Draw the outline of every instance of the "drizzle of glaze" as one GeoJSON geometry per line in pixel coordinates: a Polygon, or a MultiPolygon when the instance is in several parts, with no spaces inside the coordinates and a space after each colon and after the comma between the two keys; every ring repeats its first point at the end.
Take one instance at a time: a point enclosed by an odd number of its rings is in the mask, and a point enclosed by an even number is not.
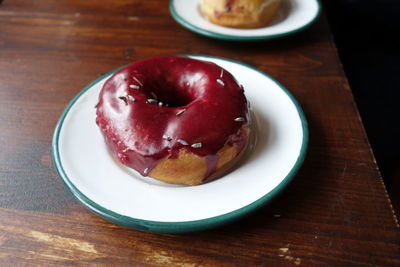
{"type": "Polygon", "coordinates": [[[210,176],[216,171],[217,165],[219,158],[217,154],[210,154],[205,157],[206,165],[207,168],[206,171],[204,180],[206,180],[206,178],[210,176]]]}
{"type": "Polygon", "coordinates": [[[225,3],[225,11],[227,12],[231,12],[233,4],[234,4],[234,0],[226,0],[225,3]]]}
{"type": "Polygon", "coordinates": [[[104,137],[109,150],[114,154],[121,163],[138,171],[141,175],[146,176],[157,165],[158,161],[166,157],[175,159],[181,149],[204,158],[207,164],[206,178],[215,171],[218,160],[217,152],[226,144],[238,146],[238,154],[244,146],[246,137],[241,128],[250,123],[248,105],[243,89],[228,71],[224,70],[222,78],[221,69],[217,64],[184,57],[165,56],[146,59],[133,63],[113,74],[105,83],[100,93],[96,112],[97,116],[96,121],[104,137]],[[155,99],[165,104],[161,105],[149,105],[149,99],[155,99]],[[135,101],[121,101],[120,96],[131,96],[135,101]],[[140,86],[140,91],[131,86],[132,80],[140,86]],[[217,80],[221,80],[224,85],[223,89],[217,80]],[[243,121],[234,120],[243,117],[243,121]],[[188,144],[198,144],[193,146],[188,144]]]}

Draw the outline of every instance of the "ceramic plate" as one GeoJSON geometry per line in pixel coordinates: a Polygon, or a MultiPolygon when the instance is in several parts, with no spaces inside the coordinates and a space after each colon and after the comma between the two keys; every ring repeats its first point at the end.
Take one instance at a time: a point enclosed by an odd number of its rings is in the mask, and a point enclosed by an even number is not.
{"type": "Polygon", "coordinates": [[[215,181],[200,186],[181,186],[165,184],[150,178],[146,178],[116,162],[108,152],[101,134],[95,122],[95,106],[102,86],[112,72],[96,80],[77,95],[66,108],[57,125],[53,139],[52,154],[55,168],[65,185],[82,204],[95,213],[108,220],[124,226],[145,231],[177,233],[202,230],[224,224],[240,217],[256,209],[276,195],[293,177],[304,159],[308,138],[307,123],[301,108],[291,94],[279,83],[264,73],[241,63],[221,58],[189,55],[194,58],[213,62],[230,71],[244,87],[246,96],[250,102],[256,122],[254,129],[258,138],[253,149],[234,170],[215,181]]]}
{"type": "Polygon", "coordinates": [[[238,29],[225,27],[214,24],[210,22],[203,17],[199,10],[199,6],[200,0],[170,0],[170,11],[174,19],[180,24],[191,31],[210,37],[219,39],[245,41],[268,39],[276,38],[288,35],[294,33],[303,29],[310,25],[318,17],[320,10],[320,6],[318,0],[283,0],[280,8],[270,24],[266,27],[254,29],[238,29]]]}

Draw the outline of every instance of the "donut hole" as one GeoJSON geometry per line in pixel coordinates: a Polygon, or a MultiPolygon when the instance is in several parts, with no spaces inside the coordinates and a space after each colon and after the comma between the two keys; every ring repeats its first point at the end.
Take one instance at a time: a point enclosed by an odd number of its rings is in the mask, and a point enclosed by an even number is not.
{"type": "MultiPolygon", "coordinates": [[[[194,100],[193,99],[184,95],[182,95],[178,93],[174,90],[166,91],[157,90],[153,90],[154,95],[156,96],[156,100],[163,103],[164,107],[166,105],[169,107],[180,107],[185,106],[192,102],[194,100]]],[[[149,97],[153,97],[152,93],[149,97]]]]}
{"type": "Polygon", "coordinates": [[[195,97],[190,94],[190,89],[183,87],[179,87],[166,83],[162,84],[164,85],[158,84],[154,84],[150,90],[146,90],[146,97],[155,99],[159,102],[163,102],[163,106],[174,107],[180,107],[185,106],[191,103],[195,98],[195,97]]]}

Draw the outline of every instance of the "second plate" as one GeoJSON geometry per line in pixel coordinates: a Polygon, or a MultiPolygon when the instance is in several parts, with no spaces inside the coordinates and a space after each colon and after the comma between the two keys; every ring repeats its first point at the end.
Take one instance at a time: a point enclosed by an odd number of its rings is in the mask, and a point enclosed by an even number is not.
{"type": "Polygon", "coordinates": [[[237,29],[220,26],[212,23],[202,16],[199,10],[199,0],[170,0],[170,13],[175,20],[184,27],[196,33],[213,38],[219,39],[239,41],[249,41],[271,39],[285,36],[299,31],[310,25],[318,16],[320,12],[320,5],[318,0],[283,0],[279,10],[270,25],[261,28],[251,29],[237,29]]]}

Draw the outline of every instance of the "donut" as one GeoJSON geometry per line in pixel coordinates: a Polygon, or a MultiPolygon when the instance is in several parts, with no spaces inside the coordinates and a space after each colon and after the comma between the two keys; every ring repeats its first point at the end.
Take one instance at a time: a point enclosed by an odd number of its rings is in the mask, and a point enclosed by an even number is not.
{"type": "Polygon", "coordinates": [[[99,101],[96,107],[96,122],[99,127],[109,151],[122,164],[137,171],[143,176],[148,176],[167,183],[189,185],[197,185],[211,181],[230,168],[243,152],[250,137],[250,120],[248,102],[245,97],[243,88],[228,71],[213,63],[185,57],[169,56],[160,56],[137,61],[114,73],[104,84],[99,95],[99,101]]]}
{"type": "Polygon", "coordinates": [[[203,0],[200,4],[200,12],[212,23],[228,27],[239,28],[256,28],[263,27],[269,24],[276,13],[281,3],[281,0],[203,0]]]}

